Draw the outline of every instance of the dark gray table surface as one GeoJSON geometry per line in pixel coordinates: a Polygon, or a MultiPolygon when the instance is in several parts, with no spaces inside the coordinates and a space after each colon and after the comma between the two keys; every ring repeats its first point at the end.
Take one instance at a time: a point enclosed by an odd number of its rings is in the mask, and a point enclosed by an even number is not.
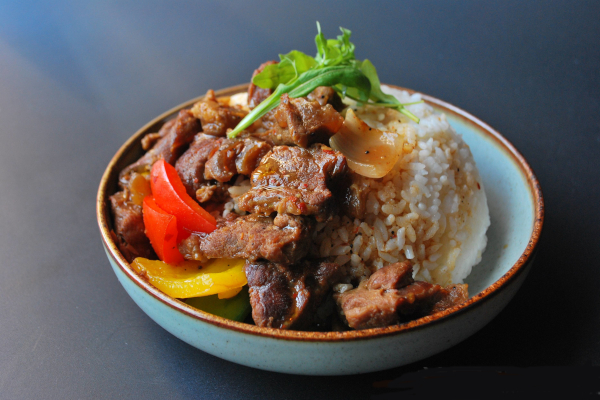
{"type": "Polygon", "coordinates": [[[0,0],[0,398],[315,398],[364,398],[378,393],[374,384],[427,368],[478,366],[596,366],[600,365],[599,214],[600,148],[600,3],[595,1],[500,2],[434,1],[406,2],[222,2],[217,4],[156,2],[14,2],[0,0]],[[474,114],[504,134],[527,158],[540,180],[546,203],[546,219],[536,264],[516,297],[500,315],[481,331],[450,350],[403,368],[349,377],[305,377],[272,373],[240,366],[203,353],[167,333],[143,313],[121,288],[104,255],[95,216],[95,198],[99,179],[110,158],[130,135],[158,114],[205,91],[247,82],[255,66],[293,48],[314,54],[315,20],[319,20],[327,36],[335,36],[339,25],[352,29],[357,58],[373,60],[383,81],[415,89],[452,103],[474,114]]]}

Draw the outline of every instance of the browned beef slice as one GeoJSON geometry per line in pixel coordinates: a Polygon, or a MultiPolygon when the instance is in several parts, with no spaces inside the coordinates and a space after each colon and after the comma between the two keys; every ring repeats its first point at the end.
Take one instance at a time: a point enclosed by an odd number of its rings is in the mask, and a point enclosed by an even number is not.
{"type": "MultiPolygon", "coordinates": [[[[205,256],[200,247],[201,242],[209,235],[205,233],[193,233],[189,236],[178,243],[178,249],[185,259],[189,260],[193,260],[206,262],[210,259],[205,256]]],[[[239,215],[235,213],[229,213],[226,217],[216,216],[216,223],[217,229],[225,227],[239,217],[239,215]]]]}
{"type": "Polygon", "coordinates": [[[210,201],[218,203],[224,203],[230,201],[231,197],[228,188],[232,186],[225,183],[217,182],[205,182],[197,189],[194,196],[199,203],[206,203],[210,201]]]}
{"type": "Polygon", "coordinates": [[[371,276],[366,283],[366,288],[370,290],[383,289],[400,289],[413,283],[414,281],[412,277],[412,266],[409,261],[405,261],[392,264],[380,269],[371,275],[371,276]]]}
{"type": "Polygon", "coordinates": [[[341,112],[345,107],[340,97],[334,89],[330,87],[326,86],[318,87],[306,97],[310,100],[314,100],[318,101],[321,106],[325,106],[326,104],[330,104],[336,111],[341,112]]]}
{"type": "Polygon", "coordinates": [[[410,318],[416,318],[428,314],[432,309],[435,303],[447,296],[447,291],[440,286],[418,281],[412,283],[412,267],[407,263],[396,263],[382,268],[374,273],[368,280],[364,281],[356,288],[334,296],[346,319],[349,326],[355,329],[364,329],[389,326],[410,318]]]}
{"type": "Polygon", "coordinates": [[[219,148],[224,139],[202,134],[198,134],[190,146],[188,150],[184,152],[174,165],[182,182],[186,188],[187,193],[193,198],[196,196],[196,191],[202,186],[205,181],[204,175],[205,165],[208,160],[219,148]]]}
{"type": "Polygon", "coordinates": [[[213,90],[209,90],[203,99],[195,104],[191,110],[194,116],[201,121],[202,131],[206,134],[214,136],[225,136],[228,128],[233,129],[247,113],[240,107],[235,106],[231,107],[220,103],[217,99],[213,90]]]}
{"type": "Polygon", "coordinates": [[[323,260],[305,260],[297,264],[289,265],[266,262],[246,262],[245,271],[248,281],[253,320],[257,326],[300,330],[310,328],[313,322],[316,309],[321,303],[332,286],[342,278],[343,271],[338,264],[327,262],[323,260]]]}
{"type": "Polygon", "coordinates": [[[240,174],[249,175],[258,165],[263,156],[271,149],[270,145],[263,141],[252,138],[245,138],[243,139],[224,139],[219,148],[210,158],[206,163],[204,174],[205,179],[213,179],[222,182],[228,182],[239,173],[240,174]]]}
{"type": "MultiPolygon", "coordinates": [[[[272,89],[264,89],[257,86],[250,82],[248,89],[248,105],[250,109],[255,107],[267,98],[272,94],[272,89]]],[[[259,73],[263,71],[266,66],[279,63],[276,61],[268,61],[258,66],[260,67],[253,72],[251,82],[254,77],[259,73]]]]}
{"type": "Polygon", "coordinates": [[[249,176],[258,167],[262,159],[271,149],[271,145],[263,141],[251,138],[245,138],[243,141],[243,146],[236,158],[235,162],[237,173],[249,176]]]}
{"type": "Polygon", "coordinates": [[[238,153],[242,150],[243,142],[239,140],[224,139],[219,148],[210,158],[206,163],[204,173],[204,179],[209,180],[213,179],[221,182],[229,182],[237,173],[235,162],[238,153]]]}
{"type": "Polygon", "coordinates": [[[366,209],[367,193],[368,195],[369,184],[365,178],[349,170],[348,173],[341,184],[337,188],[335,195],[340,197],[342,199],[341,204],[342,214],[346,215],[352,218],[362,219],[364,217],[366,209]]]}
{"type": "Polygon", "coordinates": [[[305,98],[296,98],[290,99],[288,95],[284,93],[281,97],[280,105],[272,111],[262,117],[263,128],[252,133],[252,135],[275,145],[297,145],[305,148],[314,143],[328,143],[330,138],[342,127],[344,119],[330,104],[321,105],[318,101],[305,98]]]}
{"type": "Polygon", "coordinates": [[[335,186],[347,171],[346,160],[342,153],[333,150],[324,145],[316,144],[307,149],[298,147],[278,146],[264,156],[259,166],[251,175],[252,189],[238,199],[239,208],[246,211],[268,215],[274,212],[298,215],[313,215],[320,221],[325,220],[330,216],[334,208],[333,196],[330,187],[335,186]]]}
{"type": "Polygon", "coordinates": [[[307,255],[313,224],[306,218],[287,215],[280,215],[274,218],[254,214],[240,217],[224,224],[208,235],[193,235],[179,244],[179,249],[186,259],[233,258],[242,258],[250,260],[264,259],[275,262],[292,263],[307,255]]]}
{"type": "Polygon", "coordinates": [[[176,160],[182,153],[187,145],[192,141],[194,137],[200,130],[200,123],[192,114],[189,110],[181,110],[175,120],[167,122],[159,132],[160,138],[149,151],[144,154],[139,160],[122,170],[119,177],[121,187],[125,188],[133,172],[146,172],[150,170],[153,164],[161,158],[170,164],[174,164],[176,160]]]}
{"type": "Polygon", "coordinates": [[[433,314],[463,303],[467,301],[469,297],[467,284],[456,284],[445,287],[447,294],[439,301],[435,304],[431,312],[433,314]]]}
{"type": "Polygon", "coordinates": [[[143,220],[142,207],[127,200],[124,192],[118,192],[110,197],[111,207],[114,218],[114,226],[116,234],[116,241],[123,256],[130,262],[136,257],[155,258],[155,254],[149,240],[144,233],[145,229],[143,220]]]}

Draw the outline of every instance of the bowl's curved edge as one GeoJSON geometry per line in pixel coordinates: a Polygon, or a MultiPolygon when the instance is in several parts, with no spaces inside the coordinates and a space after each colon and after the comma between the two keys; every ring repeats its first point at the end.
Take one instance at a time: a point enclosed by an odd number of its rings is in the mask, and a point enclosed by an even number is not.
{"type": "Polygon", "coordinates": [[[494,296],[486,303],[486,307],[478,307],[467,313],[461,313],[458,317],[447,320],[445,324],[429,324],[418,330],[408,331],[401,335],[388,335],[371,340],[314,342],[284,340],[258,335],[250,335],[227,328],[209,324],[205,324],[189,315],[173,311],[170,306],[146,294],[141,288],[128,278],[113,259],[109,256],[110,263],[118,279],[134,302],[152,319],[163,328],[181,340],[207,353],[238,364],[273,372],[307,375],[343,375],[374,372],[412,363],[452,347],[472,335],[492,320],[504,307],[520,287],[532,263],[532,258],[528,261],[525,272],[509,283],[498,296],[494,296]]]}
{"type": "MultiPolygon", "coordinates": [[[[532,169],[515,147],[497,131],[479,119],[459,108],[429,95],[422,94],[424,100],[477,126],[490,135],[490,137],[510,155],[526,177],[534,201],[535,219],[531,236],[525,249],[516,263],[496,282],[464,303],[439,313],[421,318],[402,325],[357,331],[335,332],[311,332],[282,330],[271,328],[261,328],[251,325],[225,319],[194,308],[161,292],[135,273],[121,254],[110,235],[110,208],[108,204],[108,187],[119,173],[115,168],[122,156],[138,146],[142,136],[180,110],[188,107],[205,96],[203,96],[187,101],[158,116],[140,129],[119,149],[108,165],[100,181],[96,205],[98,222],[103,242],[108,252],[120,268],[136,285],[155,298],[173,308],[189,316],[214,325],[245,333],[279,339],[299,341],[343,341],[368,339],[392,335],[402,332],[413,331],[461,314],[466,310],[479,306],[498,293],[498,289],[512,281],[525,270],[526,266],[533,256],[540,238],[544,219],[544,205],[541,187],[532,169]]],[[[217,96],[228,96],[247,89],[247,84],[242,84],[215,92],[217,96]]],[[[415,91],[397,86],[387,85],[392,87],[414,93],[415,91]]]]}

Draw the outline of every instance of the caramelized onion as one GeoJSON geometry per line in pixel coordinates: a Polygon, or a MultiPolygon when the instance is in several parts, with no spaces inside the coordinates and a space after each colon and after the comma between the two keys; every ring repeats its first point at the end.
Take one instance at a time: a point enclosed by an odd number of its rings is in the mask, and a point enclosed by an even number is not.
{"type": "Polygon", "coordinates": [[[349,167],[356,173],[369,178],[380,178],[387,174],[395,165],[402,153],[403,143],[403,138],[395,132],[385,132],[378,129],[369,127],[367,124],[356,116],[352,109],[348,109],[346,113],[346,117],[342,127],[335,135],[330,138],[330,146],[336,150],[340,151],[346,156],[349,167]]]}

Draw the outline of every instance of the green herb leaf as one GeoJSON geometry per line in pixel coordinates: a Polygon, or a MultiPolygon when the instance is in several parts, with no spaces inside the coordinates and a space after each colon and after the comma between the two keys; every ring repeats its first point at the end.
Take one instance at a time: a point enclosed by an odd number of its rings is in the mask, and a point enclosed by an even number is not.
{"type": "Polygon", "coordinates": [[[252,81],[257,86],[267,89],[274,89],[280,84],[286,84],[296,78],[301,74],[316,66],[316,62],[314,58],[299,51],[294,50],[287,54],[279,56],[281,61],[279,63],[269,65],[263,69],[263,71],[255,76],[252,81]]]}
{"type": "Polygon", "coordinates": [[[301,75],[295,88],[289,91],[289,96],[293,98],[306,96],[315,89],[320,86],[334,86],[339,84],[351,87],[357,91],[359,97],[367,102],[371,89],[371,85],[369,79],[360,71],[350,66],[335,66],[333,67],[328,67],[318,70],[310,70],[301,75]]]}
{"type": "MultiPolygon", "coordinates": [[[[284,55],[279,55],[280,59],[283,63],[285,59],[293,63],[296,69],[297,75],[301,74],[316,66],[317,64],[316,60],[312,57],[306,54],[296,50],[294,50],[289,53],[284,55]]],[[[281,82],[284,83],[289,83],[287,82],[281,82]]]]}
{"type": "Polygon", "coordinates": [[[288,82],[297,77],[296,69],[292,62],[286,59],[286,62],[282,62],[266,66],[263,71],[255,76],[252,81],[256,86],[267,89],[271,89],[276,88],[279,84],[288,82]]]}
{"type": "Polygon", "coordinates": [[[317,21],[318,33],[315,39],[318,53],[315,59],[319,66],[332,66],[344,64],[355,58],[354,53],[355,46],[350,41],[351,31],[347,29],[340,27],[342,34],[337,36],[337,40],[333,39],[326,40],[320,29],[320,25],[317,21]]]}
{"type": "Polygon", "coordinates": [[[317,28],[318,32],[315,38],[317,54],[314,58],[296,50],[284,55],[280,55],[280,62],[268,66],[253,78],[253,83],[262,88],[274,89],[273,93],[253,110],[228,134],[228,138],[233,138],[259,118],[279,105],[281,94],[288,93],[291,98],[306,96],[319,86],[332,86],[343,96],[368,104],[369,100],[375,103],[381,104],[395,108],[415,121],[419,122],[418,118],[411,113],[394,97],[383,93],[375,67],[369,60],[360,61],[355,59],[354,51],[356,46],[350,41],[351,31],[340,27],[342,34],[335,39],[327,40],[321,31],[320,25],[317,21],[317,28]]]}
{"type": "Polygon", "coordinates": [[[288,93],[291,98],[302,97],[307,95],[319,86],[334,86],[339,84],[352,87],[357,89],[357,96],[364,101],[368,100],[371,87],[369,80],[362,72],[351,66],[335,66],[318,69],[309,70],[302,74],[288,85],[280,84],[273,93],[250,112],[228,135],[229,138],[234,138],[241,132],[262,116],[276,107],[280,104],[280,98],[282,94],[288,93]]]}

